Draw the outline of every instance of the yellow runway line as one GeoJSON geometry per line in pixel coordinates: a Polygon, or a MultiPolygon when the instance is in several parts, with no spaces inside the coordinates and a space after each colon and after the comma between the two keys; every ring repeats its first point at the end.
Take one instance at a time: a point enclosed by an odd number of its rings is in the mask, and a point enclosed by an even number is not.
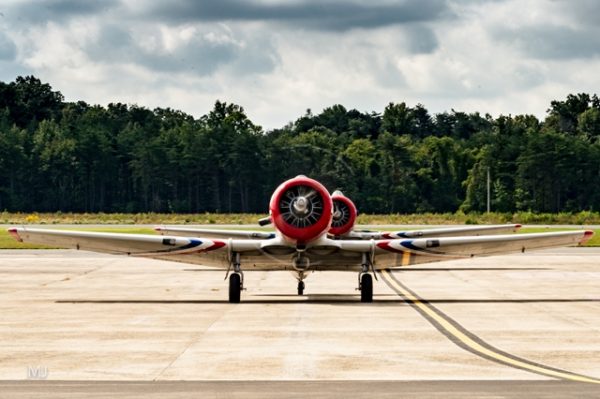
{"type": "Polygon", "coordinates": [[[441,332],[462,348],[487,359],[493,360],[500,363],[538,374],[559,379],[581,382],[600,384],[600,379],[577,374],[561,370],[535,363],[531,361],[508,354],[495,348],[481,340],[473,336],[473,334],[466,331],[450,318],[433,306],[424,302],[415,294],[401,284],[394,278],[389,270],[379,270],[382,276],[387,284],[412,306],[416,309],[441,332]]]}

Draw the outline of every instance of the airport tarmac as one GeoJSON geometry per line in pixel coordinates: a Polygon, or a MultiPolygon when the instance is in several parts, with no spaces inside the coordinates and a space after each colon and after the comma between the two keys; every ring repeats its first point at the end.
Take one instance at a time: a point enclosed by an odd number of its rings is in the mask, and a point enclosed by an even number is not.
{"type": "Polygon", "coordinates": [[[465,391],[510,398],[511,387],[524,387],[518,392],[534,392],[540,386],[539,397],[560,396],[560,392],[579,392],[579,397],[600,395],[600,248],[564,248],[524,254],[446,262],[381,273],[374,287],[375,303],[360,304],[355,273],[316,272],[306,280],[306,296],[295,296],[296,282],[289,272],[248,272],[241,304],[228,304],[225,272],[191,265],[63,250],[0,250],[0,392],[18,392],[20,387],[41,388],[88,387],[90,395],[121,381],[128,390],[143,387],[147,393],[156,393],[176,382],[188,381],[179,388],[226,383],[240,387],[241,396],[260,397],[270,390],[259,385],[278,386],[288,393],[310,381],[340,384],[339,392],[356,387],[353,392],[383,392],[422,395],[446,386],[444,397],[464,397],[465,391]]]}

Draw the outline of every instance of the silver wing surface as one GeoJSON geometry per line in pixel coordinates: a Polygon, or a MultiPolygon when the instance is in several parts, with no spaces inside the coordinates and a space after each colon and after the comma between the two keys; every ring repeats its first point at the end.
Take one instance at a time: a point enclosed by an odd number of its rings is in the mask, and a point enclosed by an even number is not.
{"type": "MultiPolygon", "coordinates": [[[[264,240],[250,239],[233,239],[221,240],[210,238],[188,237],[53,230],[20,227],[9,229],[10,234],[20,241],[98,252],[159,259],[225,268],[229,267],[233,254],[239,254],[243,270],[293,270],[294,258],[299,255],[295,247],[278,238],[264,240]]],[[[309,258],[309,270],[361,270],[361,264],[365,254],[371,258],[376,269],[392,268],[447,260],[495,255],[537,249],[582,244],[591,238],[593,231],[575,231],[513,235],[463,237],[448,237],[383,240],[335,240],[324,237],[309,244],[301,254],[309,258]]]]}
{"type": "MultiPolygon", "coordinates": [[[[393,232],[373,231],[352,231],[340,239],[384,239],[407,238],[430,237],[467,236],[473,236],[499,234],[503,234],[515,232],[522,226],[519,224],[507,224],[501,225],[464,226],[400,231],[393,232]]],[[[251,231],[245,230],[211,229],[176,226],[156,226],[155,231],[162,235],[187,236],[197,236],[217,238],[263,239],[271,239],[277,235],[271,231],[251,231]]]]}
{"type": "Polygon", "coordinates": [[[432,237],[472,236],[490,235],[499,234],[505,234],[515,232],[522,227],[520,224],[504,224],[502,225],[487,225],[447,227],[426,229],[408,230],[391,232],[375,231],[354,231],[349,234],[347,238],[364,239],[386,239],[409,238],[432,237]]]}
{"type": "Polygon", "coordinates": [[[185,236],[197,236],[217,238],[229,238],[252,239],[270,239],[276,236],[274,232],[266,231],[231,230],[227,229],[210,229],[175,226],[157,226],[153,229],[162,235],[185,236]]]}
{"type": "Polygon", "coordinates": [[[96,252],[175,261],[187,263],[193,263],[219,267],[228,267],[228,242],[223,240],[182,237],[135,234],[109,233],[41,229],[33,228],[19,227],[9,229],[10,234],[19,241],[47,245],[51,246],[96,252]]]}
{"type": "Polygon", "coordinates": [[[594,233],[590,231],[573,231],[527,234],[466,237],[449,237],[431,238],[384,240],[376,242],[377,247],[388,253],[376,252],[376,260],[377,264],[376,268],[397,267],[455,259],[469,258],[483,256],[489,256],[540,249],[566,246],[581,245],[588,241],[594,233]]]}

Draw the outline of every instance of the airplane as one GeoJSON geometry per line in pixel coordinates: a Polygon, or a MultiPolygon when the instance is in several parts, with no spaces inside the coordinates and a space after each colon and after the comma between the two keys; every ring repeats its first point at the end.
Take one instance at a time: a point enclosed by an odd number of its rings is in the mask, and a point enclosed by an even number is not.
{"type": "Polygon", "coordinates": [[[583,244],[592,237],[593,232],[586,230],[512,235],[423,236],[394,238],[383,235],[377,241],[372,237],[337,239],[330,232],[333,225],[335,210],[333,199],[326,188],[316,180],[301,175],[283,182],[275,189],[269,204],[269,218],[275,228],[275,232],[262,237],[240,238],[229,237],[221,239],[215,237],[110,233],[44,229],[24,227],[12,227],[7,230],[18,241],[35,243],[80,250],[158,259],[217,267],[225,270],[225,279],[229,279],[229,303],[239,303],[244,286],[244,272],[255,270],[269,271],[291,270],[298,281],[298,294],[302,295],[305,288],[304,280],[312,271],[349,271],[358,273],[358,287],[362,302],[373,302],[373,280],[378,270],[400,268],[416,264],[528,251],[534,249],[583,244]]]}

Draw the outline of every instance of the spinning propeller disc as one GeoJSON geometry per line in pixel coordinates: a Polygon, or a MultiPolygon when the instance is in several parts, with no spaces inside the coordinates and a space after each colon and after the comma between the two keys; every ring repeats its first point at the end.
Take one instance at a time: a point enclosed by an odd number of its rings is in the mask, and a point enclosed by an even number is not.
{"type": "Polygon", "coordinates": [[[350,221],[351,215],[351,211],[349,206],[345,202],[338,200],[334,200],[334,210],[332,223],[332,227],[337,228],[344,226],[350,221]]]}
{"type": "Polygon", "coordinates": [[[284,221],[290,225],[299,228],[309,227],[315,225],[321,218],[323,214],[323,199],[319,193],[311,187],[303,185],[298,185],[290,188],[282,194],[278,207],[284,221]]]}

